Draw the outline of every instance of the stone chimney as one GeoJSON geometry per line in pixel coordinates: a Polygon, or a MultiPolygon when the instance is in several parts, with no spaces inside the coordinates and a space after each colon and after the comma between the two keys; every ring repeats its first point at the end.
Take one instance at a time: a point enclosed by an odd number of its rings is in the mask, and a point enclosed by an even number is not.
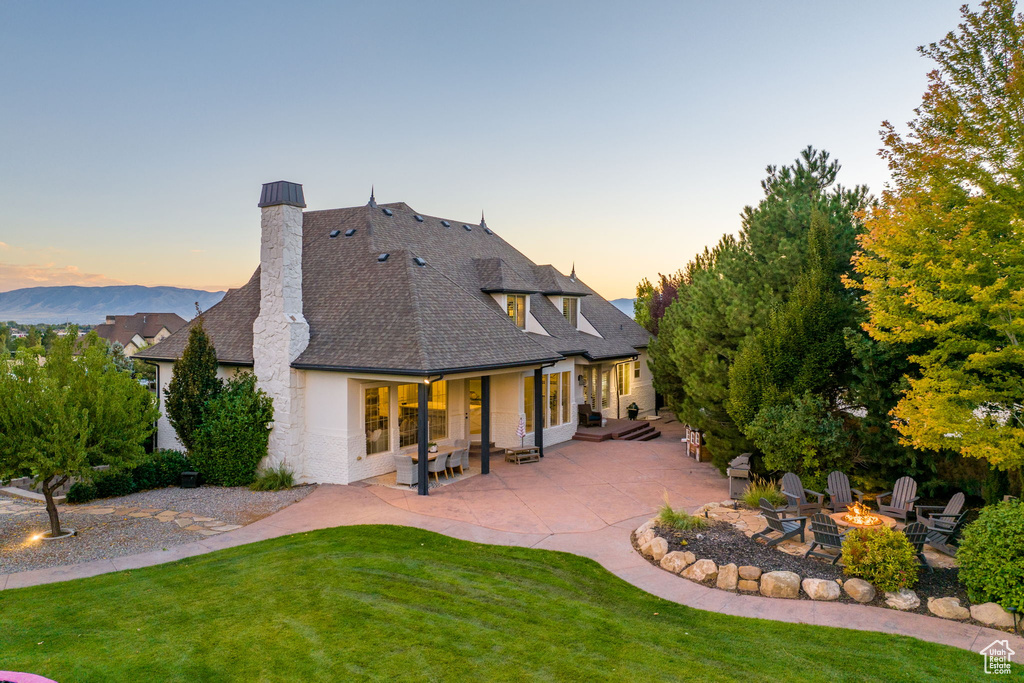
{"type": "Polygon", "coordinates": [[[253,325],[253,345],[254,369],[259,385],[273,400],[275,412],[273,429],[270,434],[268,459],[271,466],[286,462],[300,480],[303,474],[302,449],[304,421],[303,411],[302,373],[291,368],[291,364],[307,346],[309,339],[309,328],[303,314],[302,275],[302,235],[304,199],[301,185],[284,181],[263,184],[260,201],[262,233],[261,240],[260,311],[253,325]]]}

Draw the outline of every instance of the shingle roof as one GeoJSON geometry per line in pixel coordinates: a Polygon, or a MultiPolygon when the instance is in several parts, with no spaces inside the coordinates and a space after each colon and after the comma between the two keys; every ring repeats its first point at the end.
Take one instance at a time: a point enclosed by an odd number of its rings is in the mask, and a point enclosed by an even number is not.
{"type": "Polygon", "coordinates": [[[95,329],[100,338],[126,346],[132,341],[136,334],[144,339],[150,339],[156,336],[165,326],[170,333],[174,333],[186,324],[185,320],[175,313],[137,313],[133,315],[123,315],[111,316],[114,322],[97,325],[95,329]]]}
{"type": "MultiPolygon", "coordinates": [[[[533,364],[552,361],[565,355],[583,355],[592,359],[628,357],[649,343],[648,333],[582,282],[568,278],[550,266],[538,266],[492,231],[478,225],[417,214],[403,203],[308,212],[303,213],[303,311],[310,328],[310,343],[292,365],[296,367],[418,374],[533,364]],[[521,332],[487,291],[509,291],[530,293],[532,314],[551,336],[521,332]],[[581,295],[580,312],[605,338],[575,331],[542,292],[581,295]],[[380,253],[391,254],[385,262],[377,261],[380,253]]],[[[252,324],[259,312],[259,269],[244,287],[231,291],[202,317],[222,362],[252,364],[252,324]]],[[[170,361],[180,356],[188,335],[187,327],[137,357],[170,361]]]]}

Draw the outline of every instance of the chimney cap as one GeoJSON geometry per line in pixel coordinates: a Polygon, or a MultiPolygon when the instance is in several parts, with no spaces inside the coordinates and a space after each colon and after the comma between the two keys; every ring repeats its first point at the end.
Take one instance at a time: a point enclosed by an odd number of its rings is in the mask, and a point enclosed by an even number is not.
{"type": "Polygon", "coordinates": [[[263,184],[259,205],[260,208],[278,205],[288,205],[302,208],[306,207],[303,194],[302,185],[286,181],[279,181],[263,184]]]}

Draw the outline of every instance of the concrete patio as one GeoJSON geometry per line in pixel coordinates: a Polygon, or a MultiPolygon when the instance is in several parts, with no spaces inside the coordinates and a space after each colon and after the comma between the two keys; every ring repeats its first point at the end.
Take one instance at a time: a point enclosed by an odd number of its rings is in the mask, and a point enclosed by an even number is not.
{"type": "Polygon", "coordinates": [[[706,502],[727,499],[726,480],[709,464],[699,464],[684,456],[675,432],[679,425],[674,422],[663,438],[648,442],[566,443],[550,448],[541,463],[518,465],[495,461],[489,476],[475,476],[424,496],[380,486],[321,486],[301,501],[246,527],[162,551],[77,565],[0,576],[0,589],[9,589],[149,566],[280,536],[323,528],[364,524],[391,524],[415,527],[474,542],[539,548],[567,552],[593,559],[615,575],[656,596],[692,607],[731,615],[901,634],[977,652],[996,639],[1007,639],[1012,649],[1024,648],[1023,638],[972,624],[871,607],[800,600],[780,600],[717,590],[688,581],[650,564],[634,550],[630,542],[631,532],[654,514],[667,490],[672,505],[693,510],[706,502]]]}

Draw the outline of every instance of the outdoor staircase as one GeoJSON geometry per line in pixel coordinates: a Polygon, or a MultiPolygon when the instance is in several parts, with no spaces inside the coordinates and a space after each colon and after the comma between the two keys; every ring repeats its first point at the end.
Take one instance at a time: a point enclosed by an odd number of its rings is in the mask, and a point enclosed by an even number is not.
{"type": "Polygon", "coordinates": [[[601,442],[609,440],[642,441],[647,441],[655,439],[661,436],[661,432],[656,430],[650,421],[632,421],[620,420],[610,424],[604,428],[579,428],[572,438],[575,440],[593,442],[601,442]]]}
{"type": "MultiPolygon", "coordinates": [[[[469,454],[471,458],[475,458],[479,460],[482,450],[482,443],[479,441],[470,441],[469,454]]],[[[493,441],[490,444],[490,452],[492,456],[495,454],[495,445],[493,441]]]]}

